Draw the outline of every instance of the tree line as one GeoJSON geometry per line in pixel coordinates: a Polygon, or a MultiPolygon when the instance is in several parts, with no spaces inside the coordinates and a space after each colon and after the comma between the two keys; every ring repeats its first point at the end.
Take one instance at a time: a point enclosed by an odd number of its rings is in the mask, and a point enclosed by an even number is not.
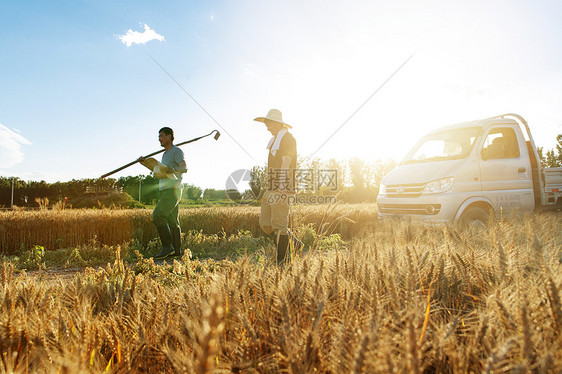
{"type": "MultiPolygon", "coordinates": [[[[0,177],[0,207],[10,207],[12,203],[12,185],[13,187],[13,204],[22,207],[38,207],[46,201],[53,203],[60,202],[71,205],[79,199],[89,196],[93,198],[113,193],[126,194],[135,200],[143,204],[153,204],[158,198],[158,179],[152,175],[123,176],[117,179],[112,178],[100,179],[75,179],[65,182],[48,183],[44,181],[26,181],[19,178],[0,177]]],[[[206,197],[216,198],[217,192],[211,189],[203,191],[199,186],[185,185],[184,189],[185,199],[196,201],[206,197]]]]}
{"type": "MultiPolygon", "coordinates": [[[[44,181],[26,181],[19,178],[0,177],[0,207],[10,207],[12,196],[12,181],[14,185],[13,204],[22,207],[38,207],[47,200],[52,204],[58,202],[70,204],[85,196],[96,196],[111,193],[127,194],[134,200],[144,204],[155,204],[158,198],[158,179],[152,175],[138,175],[117,178],[93,179],[75,179],[65,182],[48,183],[44,181]]],[[[300,185],[299,193],[306,194],[336,195],[339,202],[375,202],[381,178],[397,164],[393,160],[368,163],[357,158],[346,161],[328,160],[305,158],[299,158],[297,168],[304,178],[311,178],[307,186],[300,185]],[[332,180],[322,186],[318,179],[324,175],[331,172],[332,180]]],[[[225,200],[241,201],[248,198],[253,199],[259,198],[267,183],[267,174],[266,165],[253,167],[250,171],[249,187],[246,191],[208,188],[204,189],[192,184],[185,184],[182,198],[187,203],[201,203],[225,200]]]]}
{"type": "MultiPolygon", "coordinates": [[[[117,178],[95,179],[76,179],[66,182],[25,181],[21,179],[0,176],[0,207],[10,207],[12,202],[12,182],[13,184],[13,204],[22,207],[32,207],[41,206],[47,200],[52,203],[61,202],[70,204],[85,196],[95,196],[112,193],[126,194],[133,200],[143,204],[155,204],[158,198],[158,179],[152,175],[136,175],[117,178]]],[[[317,158],[299,157],[297,164],[297,179],[298,195],[335,195],[339,202],[359,203],[364,202],[375,202],[379,187],[383,177],[398,164],[393,160],[379,160],[369,163],[358,158],[344,161],[339,161],[334,159],[324,160],[317,158]]],[[[204,189],[192,184],[185,184],[182,198],[187,203],[201,203],[225,200],[240,201],[254,200],[260,197],[268,182],[266,165],[253,167],[249,172],[249,187],[246,191],[208,188],[204,189]]],[[[562,167],[562,133],[556,136],[557,142],[554,149],[545,151],[542,147],[537,148],[543,167],[562,167]]]]}
{"type": "Polygon", "coordinates": [[[544,167],[562,167],[562,134],[558,134],[556,138],[556,142],[555,149],[548,150],[544,155],[543,147],[538,147],[537,150],[542,163],[544,167]]]}

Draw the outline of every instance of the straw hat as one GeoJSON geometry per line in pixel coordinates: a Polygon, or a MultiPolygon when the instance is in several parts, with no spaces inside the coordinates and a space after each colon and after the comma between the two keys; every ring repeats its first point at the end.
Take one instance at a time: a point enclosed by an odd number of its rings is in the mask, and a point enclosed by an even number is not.
{"type": "Polygon", "coordinates": [[[175,175],[172,173],[166,173],[160,170],[164,167],[166,166],[160,163],[155,159],[153,158],[148,158],[143,161],[139,162],[143,165],[152,171],[153,171],[155,177],[159,179],[176,179],[175,175]]]}
{"type": "Polygon", "coordinates": [[[283,121],[281,111],[280,111],[276,109],[270,109],[266,117],[258,117],[253,120],[256,121],[265,123],[265,120],[268,120],[279,123],[289,128],[292,128],[292,126],[284,122],[283,121]]]}

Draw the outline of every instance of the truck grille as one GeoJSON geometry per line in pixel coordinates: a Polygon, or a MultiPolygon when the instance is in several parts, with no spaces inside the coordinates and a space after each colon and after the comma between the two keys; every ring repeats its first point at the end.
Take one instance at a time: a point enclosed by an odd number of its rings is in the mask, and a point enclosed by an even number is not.
{"type": "Polygon", "coordinates": [[[380,213],[395,214],[427,215],[436,215],[440,212],[441,204],[379,204],[378,207],[380,213]]]}
{"type": "Polygon", "coordinates": [[[421,195],[425,187],[425,184],[404,184],[400,185],[386,185],[386,196],[391,197],[417,197],[421,195]]]}

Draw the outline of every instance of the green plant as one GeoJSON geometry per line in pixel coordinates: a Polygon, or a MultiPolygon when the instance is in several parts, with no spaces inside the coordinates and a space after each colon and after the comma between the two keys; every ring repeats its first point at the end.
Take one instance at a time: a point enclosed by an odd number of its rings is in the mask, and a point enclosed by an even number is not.
{"type": "Polygon", "coordinates": [[[30,269],[36,269],[44,266],[45,250],[44,246],[36,245],[34,247],[27,251],[23,253],[22,258],[23,267],[30,269]]]}

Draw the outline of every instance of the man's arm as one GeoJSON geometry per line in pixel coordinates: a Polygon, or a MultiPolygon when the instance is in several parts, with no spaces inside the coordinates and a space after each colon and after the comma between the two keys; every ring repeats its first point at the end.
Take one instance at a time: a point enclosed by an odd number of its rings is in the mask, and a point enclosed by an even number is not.
{"type": "Polygon", "coordinates": [[[281,152],[281,174],[286,179],[280,182],[280,186],[287,187],[282,189],[285,191],[291,191],[293,186],[290,186],[291,178],[290,173],[294,171],[290,169],[293,157],[296,157],[296,143],[293,137],[289,132],[284,137],[281,143],[280,148],[278,152],[281,152]]]}
{"type": "Polygon", "coordinates": [[[182,174],[187,172],[187,168],[183,152],[180,148],[175,148],[175,153],[174,151],[173,157],[176,162],[178,166],[173,168],[171,167],[167,167],[166,173],[180,173],[182,174]]]}
{"type": "Polygon", "coordinates": [[[183,160],[179,163],[178,167],[173,168],[171,167],[166,167],[165,170],[162,170],[163,172],[168,173],[182,173],[182,174],[187,172],[187,169],[185,160],[183,160]]]}
{"type": "Polygon", "coordinates": [[[282,158],[282,162],[281,169],[289,169],[291,164],[292,158],[291,156],[283,156],[282,158]]]}
{"type": "Polygon", "coordinates": [[[285,180],[281,180],[280,182],[280,186],[279,190],[282,192],[284,191],[288,191],[291,189],[289,185],[290,179],[291,181],[290,174],[291,170],[290,169],[290,165],[292,160],[292,156],[283,156],[282,159],[282,164],[280,170],[284,172],[280,174],[283,175],[285,180]]]}
{"type": "Polygon", "coordinates": [[[187,172],[187,168],[185,160],[182,160],[179,164],[174,170],[175,173],[182,173],[182,174],[187,172]]]}

